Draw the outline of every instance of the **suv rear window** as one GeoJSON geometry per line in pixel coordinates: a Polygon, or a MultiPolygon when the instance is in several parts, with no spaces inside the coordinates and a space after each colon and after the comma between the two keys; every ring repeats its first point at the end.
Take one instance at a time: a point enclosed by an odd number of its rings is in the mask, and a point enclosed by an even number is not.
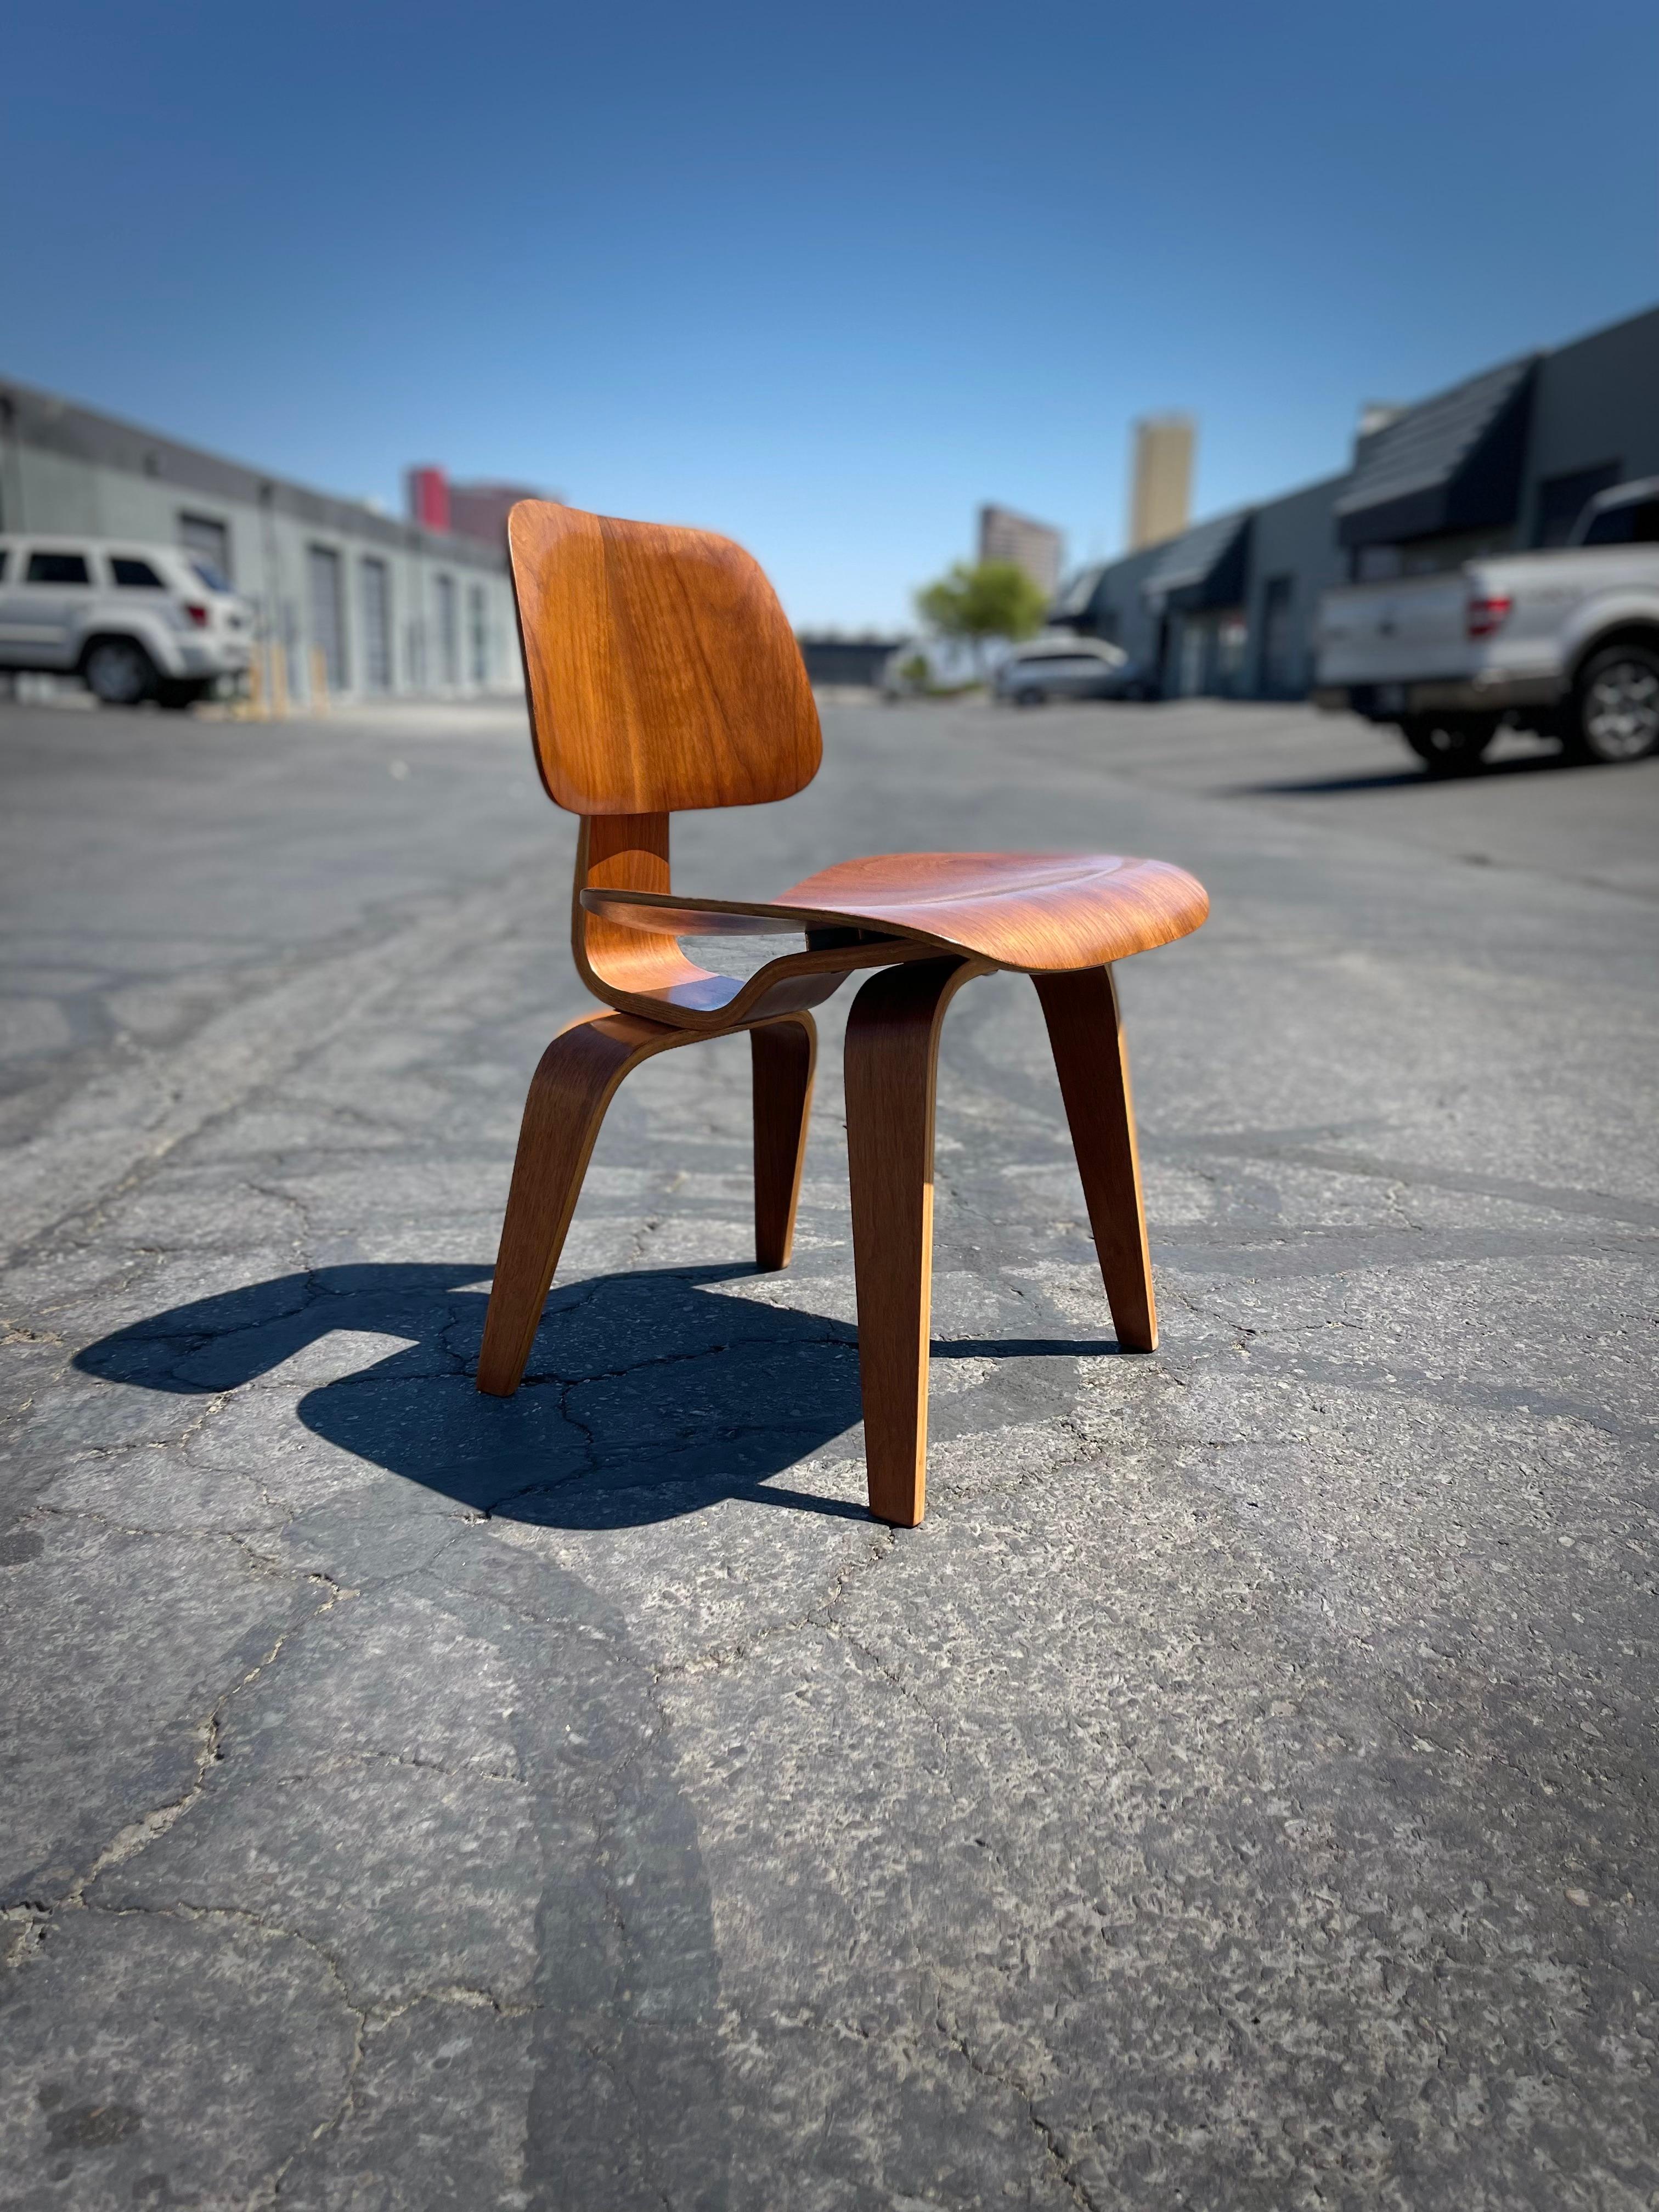
{"type": "Polygon", "coordinates": [[[230,594],[234,588],[221,569],[210,561],[192,556],[190,560],[190,565],[202,583],[211,592],[222,594],[230,594]]]}
{"type": "Polygon", "coordinates": [[[91,580],[87,560],[84,556],[77,553],[41,550],[30,553],[25,580],[31,584],[63,585],[88,585],[91,580]]]}
{"type": "Polygon", "coordinates": [[[164,580],[148,562],[136,557],[115,556],[109,560],[112,577],[115,586],[128,588],[167,589],[164,580]]]}

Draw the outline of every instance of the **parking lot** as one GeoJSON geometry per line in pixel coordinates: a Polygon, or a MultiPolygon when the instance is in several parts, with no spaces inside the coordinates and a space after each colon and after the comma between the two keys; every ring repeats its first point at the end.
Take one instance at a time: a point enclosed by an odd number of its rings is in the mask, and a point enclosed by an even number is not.
{"type": "Polygon", "coordinates": [[[603,1133],[523,1392],[493,1402],[470,1382],[525,1085],[548,1036],[586,1005],[566,950],[574,823],[543,799],[515,711],[414,707],[283,725],[0,704],[7,1288],[0,1543],[7,1765],[1,1792],[0,2203],[25,2206],[972,2208],[1630,2208],[1656,2203],[1654,1405],[1659,764],[1581,769],[1512,738],[1479,777],[1434,785],[1389,735],[1289,705],[831,707],[819,781],[787,805],[676,819],[676,885],[757,897],[853,853],[938,848],[1131,851],[1179,861],[1211,888],[1206,929],[1121,969],[1164,1333],[1153,1358],[1118,1353],[1032,990],[998,975],[954,1002],[941,1060],[928,1519],[898,1534],[865,1516],[838,1047],[849,990],[828,1006],[795,1264],[754,1273],[743,1042],[670,1054],[632,1077],[603,1133]]]}

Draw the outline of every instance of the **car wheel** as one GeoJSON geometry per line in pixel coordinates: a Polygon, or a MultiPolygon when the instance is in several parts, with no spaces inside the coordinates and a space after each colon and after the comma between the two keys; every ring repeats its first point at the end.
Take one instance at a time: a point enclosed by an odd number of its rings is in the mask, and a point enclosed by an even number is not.
{"type": "Polygon", "coordinates": [[[85,682],[101,703],[115,706],[132,706],[149,696],[156,684],[155,666],[143,647],[132,640],[115,638],[96,640],[85,653],[81,670],[85,682]]]}
{"type": "Polygon", "coordinates": [[[1042,689],[1033,686],[1024,686],[1017,690],[1013,696],[1015,704],[1024,708],[1040,707],[1046,703],[1046,694],[1042,689]]]}
{"type": "Polygon", "coordinates": [[[1407,745],[1423,762],[1431,776],[1452,776],[1472,772],[1478,766],[1496,731],[1494,722],[1473,719],[1464,720],[1420,716],[1412,718],[1400,725],[1407,745]]]}
{"type": "Polygon", "coordinates": [[[1642,646],[1620,644],[1607,648],[1588,663],[1577,686],[1570,749],[1583,757],[1609,765],[1646,757],[1659,747],[1659,653],[1642,646]]]}

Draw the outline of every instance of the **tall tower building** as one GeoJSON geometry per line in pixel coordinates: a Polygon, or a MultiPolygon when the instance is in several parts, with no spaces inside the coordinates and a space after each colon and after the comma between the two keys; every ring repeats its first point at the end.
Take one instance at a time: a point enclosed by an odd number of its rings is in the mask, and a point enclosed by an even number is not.
{"type": "Polygon", "coordinates": [[[1133,427],[1133,472],[1128,520],[1128,548],[1130,551],[1176,537],[1186,528],[1189,519],[1192,468],[1196,425],[1188,415],[1170,414],[1137,419],[1133,427]]]}

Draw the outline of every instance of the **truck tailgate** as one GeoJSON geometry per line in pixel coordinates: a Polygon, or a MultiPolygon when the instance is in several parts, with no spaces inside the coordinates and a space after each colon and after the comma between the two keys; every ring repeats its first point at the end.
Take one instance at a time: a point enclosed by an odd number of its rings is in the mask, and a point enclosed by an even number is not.
{"type": "Polygon", "coordinates": [[[1477,655],[1467,633],[1468,579],[1459,572],[1334,589],[1322,595],[1319,617],[1317,680],[1322,686],[1462,678],[1472,673],[1477,655]]]}

